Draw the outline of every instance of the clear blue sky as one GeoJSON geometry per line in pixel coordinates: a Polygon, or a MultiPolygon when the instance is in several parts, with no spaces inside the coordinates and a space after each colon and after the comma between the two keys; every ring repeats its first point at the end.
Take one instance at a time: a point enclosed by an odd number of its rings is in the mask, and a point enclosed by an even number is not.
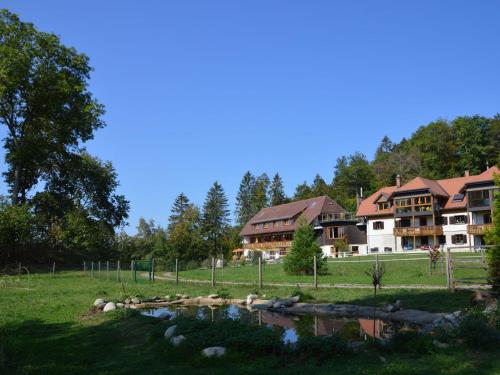
{"type": "Polygon", "coordinates": [[[280,172],[285,182],[287,194],[292,194],[296,185],[319,173],[330,183],[337,156],[362,151],[371,159],[378,143],[385,134],[396,140],[409,135],[419,126],[441,117],[451,119],[456,116],[478,114],[490,116],[500,111],[500,1],[282,1],[274,0],[252,1],[90,1],[45,0],[17,1],[0,0],[0,7],[7,7],[42,30],[59,34],[63,42],[88,55],[95,70],[91,80],[91,90],[106,107],[106,128],[97,132],[88,149],[99,157],[113,162],[119,174],[120,190],[131,202],[129,233],[134,233],[139,216],[153,219],[165,226],[173,199],[181,190],[195,203],[202,204],[207,190],[216,179],[223,184],[233,209],[235,195],[242,176],[248,169],[255,174],[280,172]]]}

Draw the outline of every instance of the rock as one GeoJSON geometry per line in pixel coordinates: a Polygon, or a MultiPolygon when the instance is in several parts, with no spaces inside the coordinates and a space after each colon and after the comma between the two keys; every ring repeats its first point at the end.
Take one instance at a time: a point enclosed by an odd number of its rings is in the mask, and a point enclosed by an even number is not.
{"type": "Polygon", "coordinates": [[[102,309],[106,306],[106,302],[102,303],[96,306],[93,306],[99,310],[104,310],[102,309]]]}
{"type": "Polygon", "coordinates": [[[175,294],[176,299],[178,299],[182,298],[183,294],[176,293],[178,294],[175,294]]]}
{"type": "Polygon", "coordinates": [[[111,302],[109,302],[104,306],[103,311],[104,312],[106,312],[116,310],[116,306],[115,303],[111,302]]]}
{"type": "Polygon", "coordinates": [[[202,355],[209,358],[214,357],[220,357],[224,356],[226,352],[226,348],[222,347],[218,347],[216,346],[214,347],[210,347],[206,348],[201,351],[202,355]]]}
{"type": "Polygon", "coordinates": [[[434,346],[440,349],[445,349],[449,348],[449,344],[445,343],[443,343],[437,340],[433,340],[433,342],[432,342],[434,346]]]}
{"type": "Polygon", "coordinates": [[[164,332],[164,337],[167,339],[171,338],[174,335],[177,328],[177,325],[173,325],[166,329],[165,334],[164,332]]]}
{"type": "Polygon", "coordinates": [[[248,294],[246,300],[246,304],[249,305],[253,303],[253,301],[257,299],[259,297],[255,294],[248,294]]]}
{"type": "Polygon", "coordinates": [[[390,304],[389,304],[385,306],[384,309],[385,311],[389,312],[393,312],[394,310],[394,305],[390,304]]]}
{"type": "Polygon", "coordinates": [[[166,311],[161,311],[157,316],[158,319],[170,319],[172,315],[170,312],[165,310],[166,311]]]}
{"type": "Polygon", "coordinates": [[[394,304],[397,309],[400,310],[403,308],[402,301],[400,300],[396,300],[395,304],[394,304]]]}
{"type": "Polygon", "coordinates": [[[123,308],[124,306],[124,304],[122,303],[117,303],[116,306],[118,308],[123,308]]]}
{"type": "Polygon", "coordinates": [[[131,304],[131,300],[132,299],[128,298],[124,300],[124,303],[127,304],[131,304]]]}
{"type": "Polygon", "coordinates": [[[273,308],[278,309],[283,307],[284,306],[280,303],[282,302],[277,301],[279,302],[275,302],[272,306],[273,308]]]}
{"type": "Polygon", "coordinates": [[[141,301],[138,297],[134,297],[131,299],[131,303],[134,304],[140,304],[141,302],[141,301]]]}
{"type": "Polygon", "coordinates": [[[173,298],[169,295],[166,295],[164,298],[165,300],[169,301],[173,298]]]}
{"type": "Polygon", "coordinates": [[[212,294],[208,295],[209,300],[210,299],[214,299],[219,298],[219,295],[217,294],[212,294]]]}
{"type": "Polygon", "coordinates": [[[269,308],[273,307],[273,306],[276,302],[278,300],[274,299],[270,299],[269,301],[268,299],[267,306],[269,308]]]}
{"type": "Polygon", "coordinates": [[[97,306],[103,304],[107,303],[106,302],[104,299],[100,298],[98,298],[98,300],[97,298],[93,304],[93,306],[97,306]]]}
{"type": "Polygon", "coordinates": [[[298,303],[300,300],[300,296],[298,295],[296,296],[294,296],[289,299],[294,303],[298,303]]]}
{"type": "Polygon", "coordinates": [[[170,341],[173,346],[178,346],[186,339],[185,336],[181,335],[179,335],[171,338],[170,341]]]}

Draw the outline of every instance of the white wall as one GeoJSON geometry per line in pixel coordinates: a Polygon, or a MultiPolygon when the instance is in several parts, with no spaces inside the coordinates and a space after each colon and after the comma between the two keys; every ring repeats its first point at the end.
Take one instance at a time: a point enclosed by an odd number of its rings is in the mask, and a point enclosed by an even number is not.
{"type": "MultiPolygon", "coordinates": [[[[383,253],[385,247],[390,247],[393,252],[396,251],[395,246],[395,238],[393,233],[394,225],[394,218],[390,217],[385,218],[378,218],[368,219],[367,226],[367,248],[369,253],[371,248],[379,247],[379,253],[383,253]],[[378,230],[373,230],[373,223],[377,221],[382,221],[384,224],[384,229],[378,230]]],[[[399,252],[402,249],[398,249],[399,252]]]]}
{"type": "MultiPolygon", "coordinates": [[[[467,245],[472,245],[468,243],[469,239],[467,233],[467,224],[449,224],[451,217],[458,215],[467,215],[466,211],[461,212],[446,213],[441,216],[447,217],[448,223],[447,225],[443,225],[443,233],[446,238],[446,246],[453,246],[452,241],[452,236],[458,234],[462,234],[466,235],[467,241],[467,245]]],[[[469,223],[471,220],[471,215],[469,215],[469,223]]]]}

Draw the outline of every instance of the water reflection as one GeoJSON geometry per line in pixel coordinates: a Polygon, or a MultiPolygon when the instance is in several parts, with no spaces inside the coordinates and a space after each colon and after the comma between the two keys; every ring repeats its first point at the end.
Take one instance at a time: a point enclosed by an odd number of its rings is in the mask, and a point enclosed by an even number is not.
{"type": "Polygon", "coordinates": [[[239,320],[248,324],[263,325],[280,332],[283,342],[288,344],[297,342],[299,338],[310,336],[322,336],[334,334],[338,335],[349,341],[363,341],[371,337],[379,339],[389,339],[398,331],[413,328],[400,324],[379,320],[351,318],[328,318],[309,315],[298,316],[282,314],[274,312],[257,310],[251,310],[234,305],[224,306],[185,306],[173,308],[165,307],[142,311],[143,315],[165,319],[171,319],[181,315],[198,319],[214,321],[225,320],[239,320]]]}

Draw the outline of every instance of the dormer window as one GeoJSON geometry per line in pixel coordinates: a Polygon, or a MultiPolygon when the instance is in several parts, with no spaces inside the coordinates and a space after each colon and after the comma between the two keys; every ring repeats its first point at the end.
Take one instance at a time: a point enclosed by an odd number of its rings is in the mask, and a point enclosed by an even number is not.
{"type": "Polygon", "coordinates": [[[293,219],[288,219],[284,221],[284,225],[292,225],[293,223],[293,219]]]}
{"type": "Polygon", "coordinates": [[[259,230],[262,229],[262,224],[255,224],[255,230],[259,230]]]}
{"type": "Polygon", "coordinates": [[[377,202],[377,207],[378,211],[390,209],[388,208],[391,208],[391,206],[390,202],[379,202],[378,204],[377,202]]]}
{"type": "Polygon", "coordinates": [[[263,228],[266,229],[270,228],[269,227],[269,222],[268,224],[267,222],[263,224],[263,228]]]}

